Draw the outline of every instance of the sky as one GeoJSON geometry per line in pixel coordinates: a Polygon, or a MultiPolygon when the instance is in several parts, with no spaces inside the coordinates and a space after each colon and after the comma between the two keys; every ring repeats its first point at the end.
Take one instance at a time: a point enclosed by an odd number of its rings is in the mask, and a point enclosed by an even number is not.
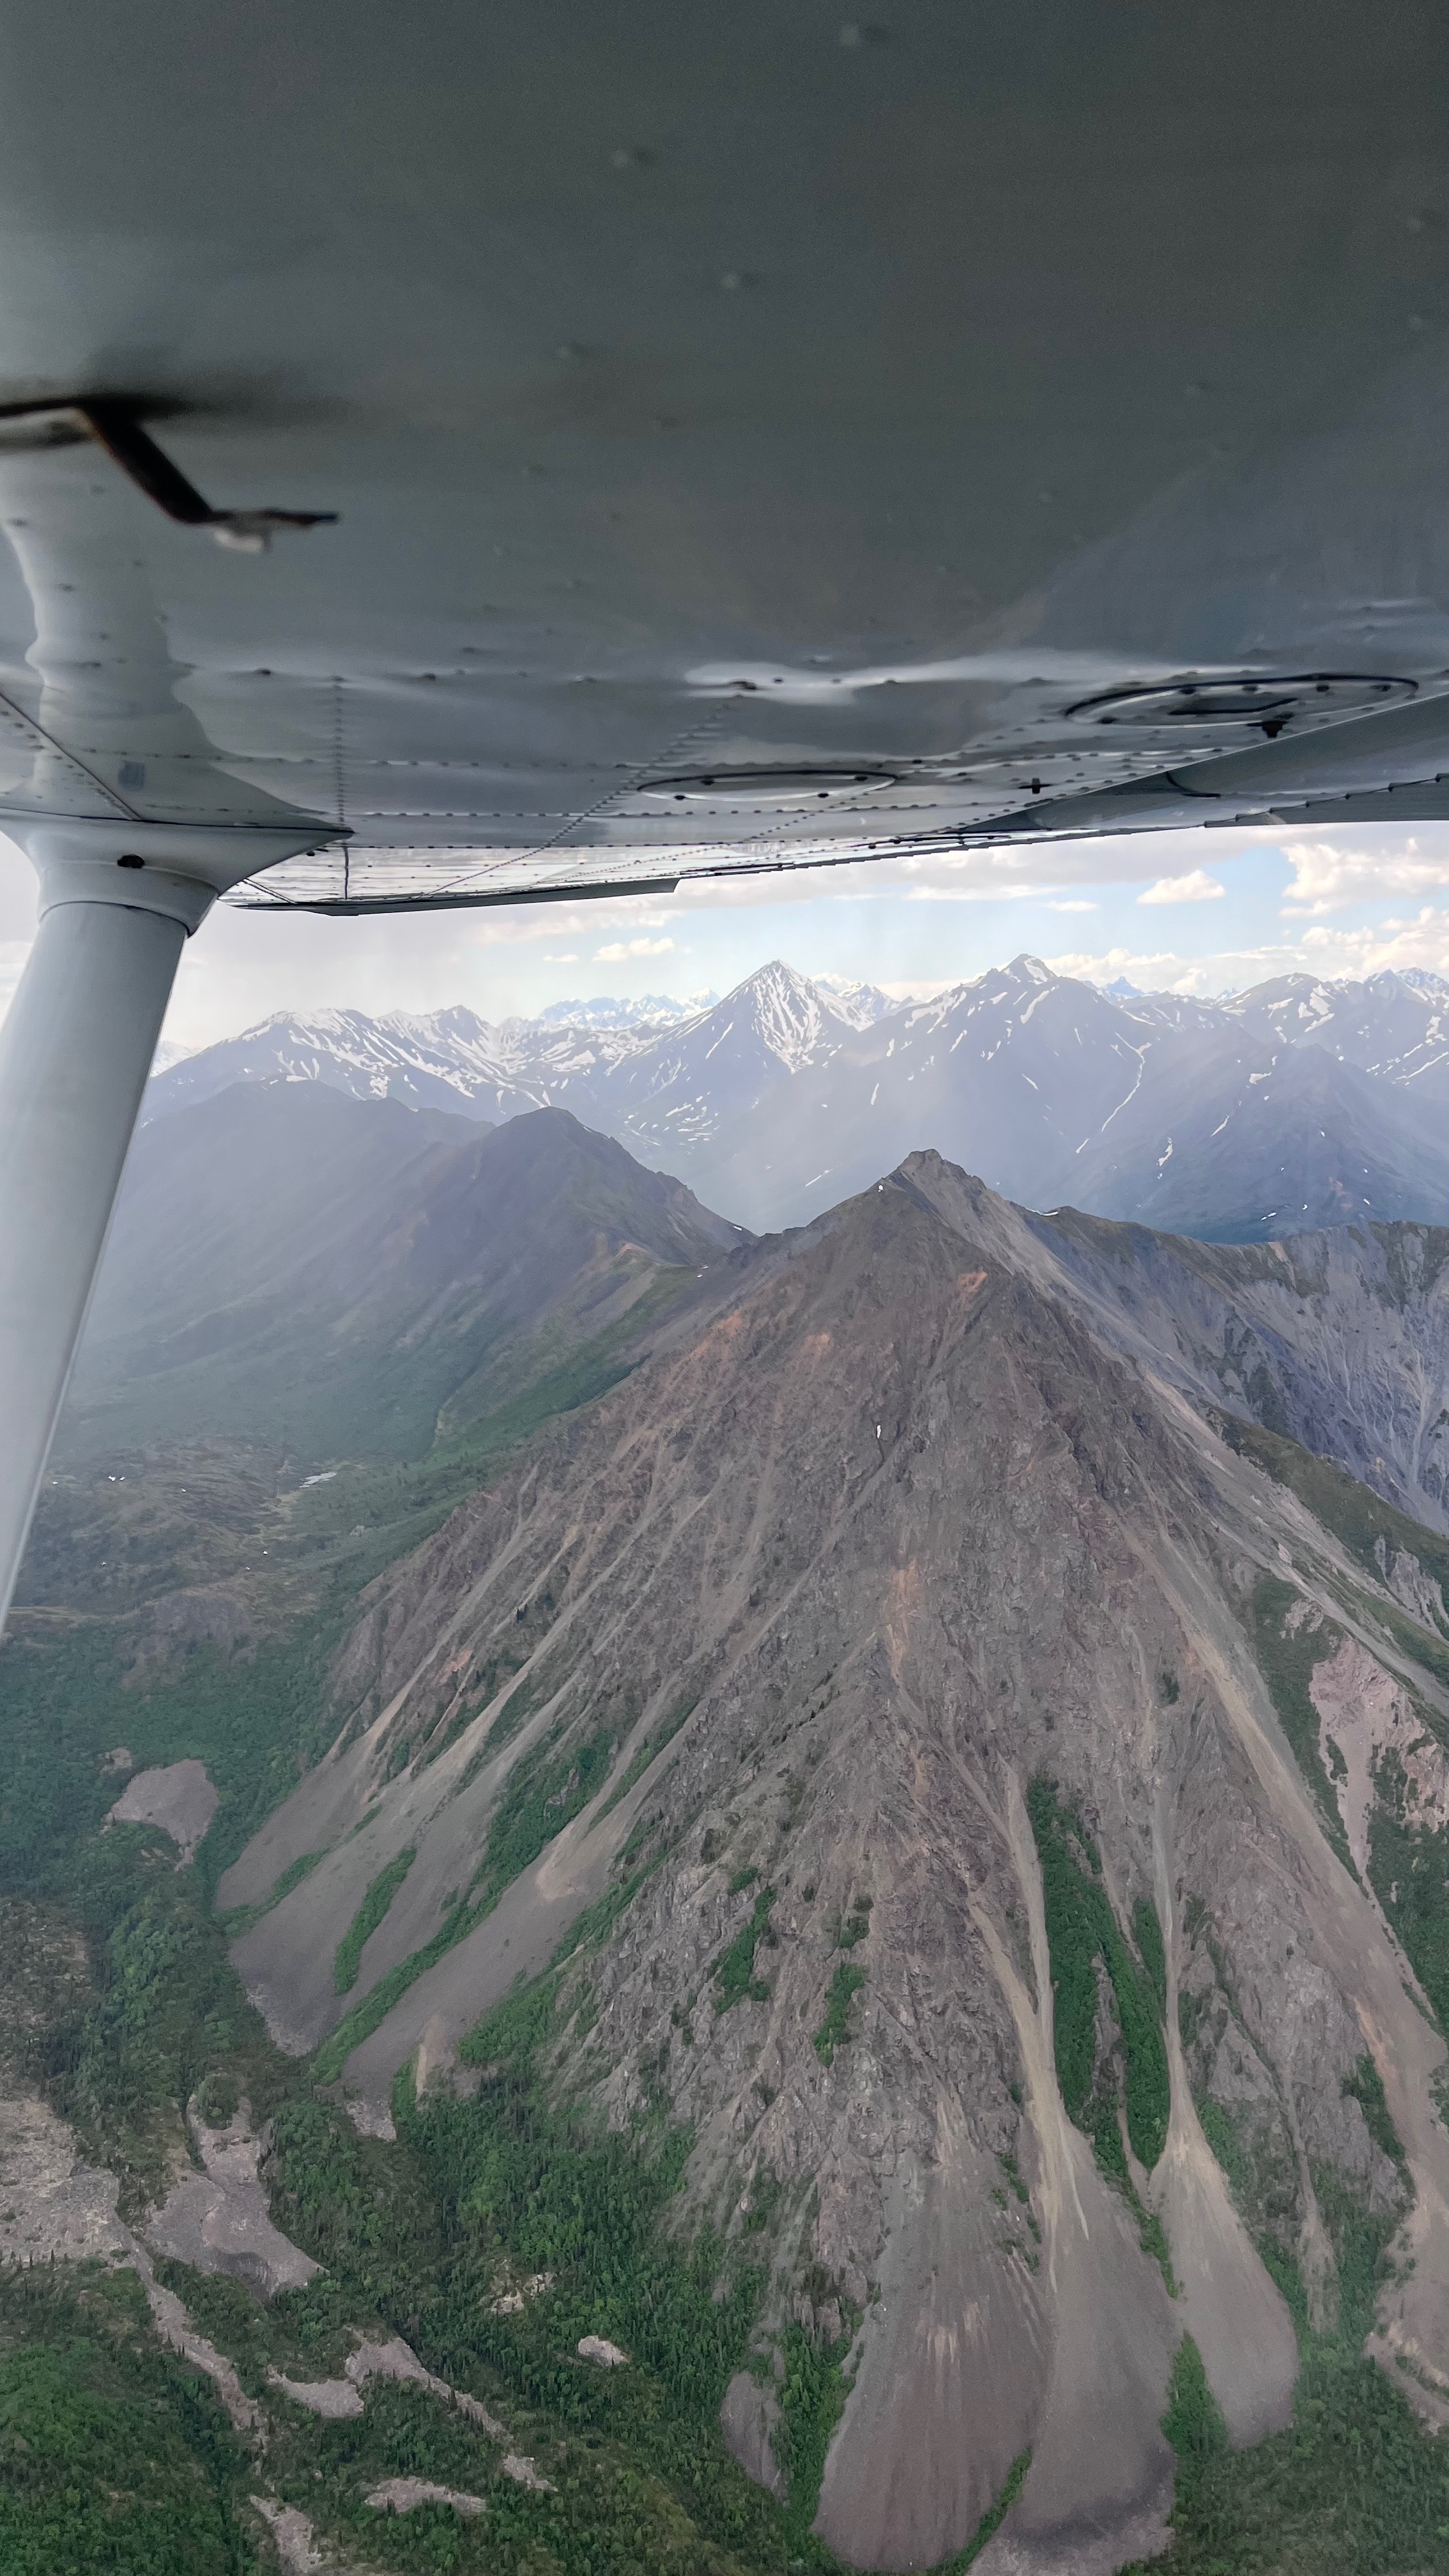
{"type": "MultiPolygon", "coordinates": [[[[1411,833],[1185,830],[825,869],[813,875],[713,883],[672,897],[348,922],[217,908],[186,948],[164,1035],[173,1045],[194,1050],[281,1011],[306,1014],[328,1007],[421,1013],[463,1003],[488,1020],[531,1015],[564,998],[721,993],[775,956],[806,972],[870,981],[898,998],[932,993],[1026,950],[1066,973],[1209,996],[1295,970],[1337,978],[1414,965],[1449,974],[1449,825],[1426,825],[1411,833]]],[[[33,877],[21,854],[0,840],[0,1004],[14,991],[34,927],[33,877]]]]}

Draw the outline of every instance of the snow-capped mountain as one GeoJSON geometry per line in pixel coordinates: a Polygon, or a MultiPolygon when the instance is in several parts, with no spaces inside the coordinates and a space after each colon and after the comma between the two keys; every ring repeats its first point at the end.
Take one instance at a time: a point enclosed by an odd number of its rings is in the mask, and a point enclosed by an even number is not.
{"type": "Polygon", "coordinates": [[[705,1203],[757,1231],[805,1221],[929,1144],[1016,1200],[1041,1208],[1062,1205],[1222,1239],[1260,1239],[1359,1217],[1449,1220],[1449,985],[1434,977],[1382,975],[1354,985],[1285,977],[1224,1000],[1103,989],[1024,957],[924,1001],[893,1002],[873,988],[809,978],[774,960],[717,1002],[661,1027],[547,1019],[487,1024],[463,1007],[424,1016],[332,1012],[274,1019],[155,1076],[147,1114],[154,1118],[241,1081],[311,1082],[494,1122],[553,1105],[624,1144],[640,1162],[683,1178],[705,1203]]]}
{"type": "Polygon", "coordinates": [[[833,1011],[851,1026],[861,1028],[869,1026],[898,1006],[886,993],[865,983],[827,974],[813,979],[817,991],[825,997],[833,1011]]]}
{"type": "Polygon", "coordinates": [[[1274,979],[1222,1006],[1246,1027],[1280,1046],[1311,1044],[1344,1062],[1413,1088],[1420,1098],[1449,1108],[1449,983],[1418,969],[1404,974],[1384,973],[1362,981],[1329,982],[1300,975],[1274,979]]]}
{"type": "MultiPolygon", "coordinates": [[[[585,1026],[598,1029],[631,1029],[669,1027],[697,1016],[720,998],[712,988],[681,999],[673,996],[653,994],[636,997],[597,996],[586,999],[576,997],[555,1003],[536,1016],[538,1026],[585,1026]]],[[[885,996],[878,997],[886,1007],[885,996]]]]}
{"type": "Polygon", "coordinates": [[[249,1031],[185,1059],[152,1079],[145,1112],[147,1120],[205,1099],[239,1081],[319,1082],[361,1098],[392,1099],[498,1122],[530,1108],[564,1104],[569,1089],[590,1086],[611,1063],[649,1044],[659,1032],[513,1021],[494,1026],[460,1005],[431,1015],[388,1014],[375,1018],[356,1011],[325,1010],[305,1017],[280,1013],[249,1031]]]}
{"type": "MultiPolygon", "coordinates": [[[[820,985],[776,961],[751,976],[722,1001],[679,1013],[673,1024],[623,1021],[624,1006],[605,999],[598,1017],[514,1019],[491,1025],[461,1006],[426,1015],[323,1011],[305,1018],[280,1013],[249,1032],[193,1055],[153,1079],[145,1113],[150,1120],[242,1081],[318,1081],[360,1097],[388,1098],[499,1121],[533,1108],[560,1105],[659,1164],[679,1137],[689,1150],[712,1139],[730,1119],[745,1114],[780,1078],[823,1063],[851,1036],[893,1011],[888,997],[863,984],[820,985]]],[[[594,1004],[569,1005],[581,1015],[594,1004]]]]}

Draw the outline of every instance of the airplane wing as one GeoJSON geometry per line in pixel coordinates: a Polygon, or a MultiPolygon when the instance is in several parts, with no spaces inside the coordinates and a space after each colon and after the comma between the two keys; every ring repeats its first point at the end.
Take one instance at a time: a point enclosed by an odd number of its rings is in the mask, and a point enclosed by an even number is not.
{"type": "Polygon", "coordinates": [[[651,891],[691,878],[1194,825],[1449,816],[1449,17],[1416,1],[880,0],[871,19],[841,16],[856,0],[486,0],[73,1],[9,11],[0,40],[0,825],[41,871],[40,932],[0,1040],[0,1611],[5,1606],[180,947],[215,899],[342,913],[651,891]]]}
{"type": "Polygon", "coordinates": [[[1414,821],[1449,812],[1444,473],[1449,407],[1449,175],[1444,18],[1399,0],[1367,13],[1353,0],[1223,1],[1208,14],[1110,0],[893,0],[869,23],[812,0],[712,12],[643,0],[435,0],[408,14],[365,0],[199,13],[175,0],[79,0],[10,16],[0,84],[0,517],[0,822],[40,811],[308,823],[317,845],[255,875],[234,900],[351,911],[652,889],[689,877],[1091,832],[1272,819],[1414,821]]]}

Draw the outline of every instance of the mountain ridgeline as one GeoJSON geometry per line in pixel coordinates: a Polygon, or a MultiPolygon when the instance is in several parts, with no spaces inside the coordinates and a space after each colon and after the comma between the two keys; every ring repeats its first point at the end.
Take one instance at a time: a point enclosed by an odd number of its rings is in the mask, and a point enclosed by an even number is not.
{"type": "Polygon", "coordinates": [[[565,1108],[648,1165],[677,1174],[710,1206],[756,1232],[805,1222],[920,1147],[936,1147],[1012,1199],[1043,1209],[1061,1204],[1217,1241],[1265,1241],[1358,1218],[1449,1222],[1449,984],[1432,975],[1383,973],[1357,985],[1289,975],[1222,1001],[1104,990],[1023,958],[923,1001],[896,1004],[872,988],[812,981],[774,962],[716,1004],[664,1020],[627,1021],[616,1003],[575,1019],[487,1024],[460,1008],[424,1019],[329,1012],[307,1022],[282,1017],[171,1066],[152,1083],[147,1115],[159,1120],[238,1081],[288,1080],[500,1122],[542,1105],[565,1108]]]}
{"type": "MultiPolygon", "coordinates": [[[[107,2389],[141,2366],[143,2318],[78,2258],[128,2264],[175,2359],[191,2486],[245,2524],[256,2455],[320,2564],[779,2576],[805,2568],[1102,2576],[1171,2549],[1180,2576],[1319,2567],[1325,2529],[1353,2570],[1449,2564],[1449,1938],[1449,1230],[1351,1213],[1285,1241],[1225,1243],[1012,1202],[937,1151],[916,1151],[792,1232],[753,1235],[561,1107],[505,1107],[500,1121],[254,1070],[154,1118],[139,1142],[0,1669],[0,2057],[8,2199],[0,2224],[0,2351],[83,2352],[107,2389]]],[[[1012,1046],[1111,1057],[1073,985],[1024,968],[961,1005],[982,1083],[1012,1046]]],[[[1224,1064],[1272,1045],[1285,1093],[1410,1082],[1409,1036],[1391,1077],[1239,1022],[1211,1033],[1224,1064]]],[[[808,1023],[831,1065],[890,1025],[856,994],[856,1025],[808,1023]]]]}
{"type": "Polygon", "coordinates": [[[221,1882],[222,1902],[255,1913],[233,1956],[273,2030],[383,2126],[398,2070],[478,2132],[526,2027],[530,2080],[591,2134],[681,2142],[676,2228],[759,2282],[720,2415],[739,2461],[845,2565],[938,2567],[981,2539],[984,2570],[1108,2570],[1165,2543],[1178,2463],[1170,2433],[1191,2401],[1220,2451],[1287,2440],[1303,2369],[1356,2368],[1363,2337],[1431,2426],[1449,2423],[1449,2144],[1436,2104],[1449,1980],[1430,1893],[1449,1867],[1449,1610],[1438,1451],[1408,1426],[1446,1413],[1445,1240],[1411,1229],[1350,1229],[1274,1252],[1181,1246],[1095,1221],[1029,1218],[929,1153],[803,1231],[736,1252],[727,1287],[594,1406],[558,1426],[374,1583],[331,1667],[332,1745],[221,1882]],[[809,2452],[795,2375],[809,2365],[822,2409],[809,2452]],[[365,1931],[345,1993],[331,1965],[355,1924],[365,1931]],[[1380,1367],[1345,1391],[1381,1318],[1380,1367]],[[1380,1495],[1330,1459],[1375,1466],[1380,1495]]]}
{"type": "Polygon", "coordinates": [[[62,1458],[174,1436],[276,1441],[303,1455],[419,1454],[567,1362],[581,1344],[626,1343],[643,1318],[744,1238],[668,1176],[643,1169],[622,1149],[557,1109],[525,1113],[498,1129],[426,1108],[358,1102],[327,1086],[237,1085],[143,1132],[133,1155],[76,1372],[59,1453],[62,1458]]]}

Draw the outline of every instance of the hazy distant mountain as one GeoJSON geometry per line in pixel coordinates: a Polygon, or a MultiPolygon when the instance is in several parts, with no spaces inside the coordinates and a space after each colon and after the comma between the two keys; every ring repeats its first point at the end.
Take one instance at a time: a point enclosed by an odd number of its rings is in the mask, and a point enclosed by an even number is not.
{"type": "Polygon", "coordinates": [[[1300,975],[1274,979],[1223,1005],[1245,1027],[1277,1047],[1311,1045],[1369,1073],[1384,1076],[1438,1107],[1449,1107],[1449,983],[1413,969],[1405,974],[1385,973],[1363,981],[1328,982],[1300,975]]]}
{"type": "Polygon", "coordinates": [[[143,1131],[131,1161],[72,1385],[61,1442],[63,1456],[175,1436],[276,1440],[303,1455],[426,1450],[443,1416],[451,1428],[511,1397],[540,1372],[628,1316],[665,1270],[689,1279],[742,1239],[671,1177],[641,1168],[621,1147],[555,1110],[526,1115],[500,1129],[386,1102],[355,1103],[327,1085],[239,1084],[143,1131]]]}
{"type": "Polygon", "coordinates": [[[397,1100],[410,1107],[434,1106],[492,1122],[559,1101],[570,1086],[583,1088],[618,1055],[636,1051],[642,1039],[628,1030],[588,1030],[517,1021],[494,1027],[461,1006],[422,1017],[396,1013],[374,1019],[361,1012],[328,1010],[307,1016],[279,1014],[240,1036],[196,1053],[153,1077],[144,1108],[147,1123],[244,1082],[314,1083],[361,1098],[397,1100]]]}
{"type": "Polygon", "coordinates": [[[778,963],[747,979],[724,1003],[669,1004],[653,996],[637,1004],[609,999],[557,1005],[540,1017],[489,1024],[461,1006],[422,1016],[326,1010],[306,1017],[279,1013],[254,1029],[169,1065],[153,1076],[144,1110],[148,1123],[243,1081],[314,1082],[364,1098],[387,1098],[497,1121],[543,1106],[565,1106],[593,1126],[658,1150],[649,1159],[667,1160],[674,1119],[682,1117],[691,1140],[749,1102],[781,1073],[821,1059],[849,1033],[867,1027],[894,1008],[888,997],[870,987],[834,979],[817,984],[778,963]]]}
{"type": "Polygon", "coordinates": [[[1251,1240],[1367,1216],[1449,1220],[1449,984],[1424,973],[1337,984],[1290,976],[1219,1001],[1088,985],[1024,956],[923,1002],[895,1003],[875,988],[807,977],[774,960],[709,1008],[629,1025],[626,1003],[557,1006],[603,1013],[594,1023],[555,1017],[490,1026],[462,1008],[422,1018],[339,1012],[274,1020],[159,1073],[147,1098],[151,1120],[241,1080],[305,1082],[501,1122],[540,1106],[562,1106],[648,1165],[680,1174],[703,1199],[758,1232],[803,1221],[919,1148],[933,1147],[975,1170],[1005,1195],[1040,1208],[1063,1203],[1224,1240],[1251,1240]]]}
{"type": "Polygon", "coordinates": [[[719,995],[712,988],[682,999],[656,994],[634,997],[596,996],[587,999],[576,997],[555,1003],[536,1015],[536,1025],[547,1027],[564,1025],[606,1029],[669,1026],[694,1017],[718,1001],[719,995]]]}
{"type": "Polygon", "coordinates": [[[887,994],[872,986],[825,973],[812,979],[818,992],[823,995],[837,1015],[858,1027],[869,1026],[898,1006],[887,994]]]}

